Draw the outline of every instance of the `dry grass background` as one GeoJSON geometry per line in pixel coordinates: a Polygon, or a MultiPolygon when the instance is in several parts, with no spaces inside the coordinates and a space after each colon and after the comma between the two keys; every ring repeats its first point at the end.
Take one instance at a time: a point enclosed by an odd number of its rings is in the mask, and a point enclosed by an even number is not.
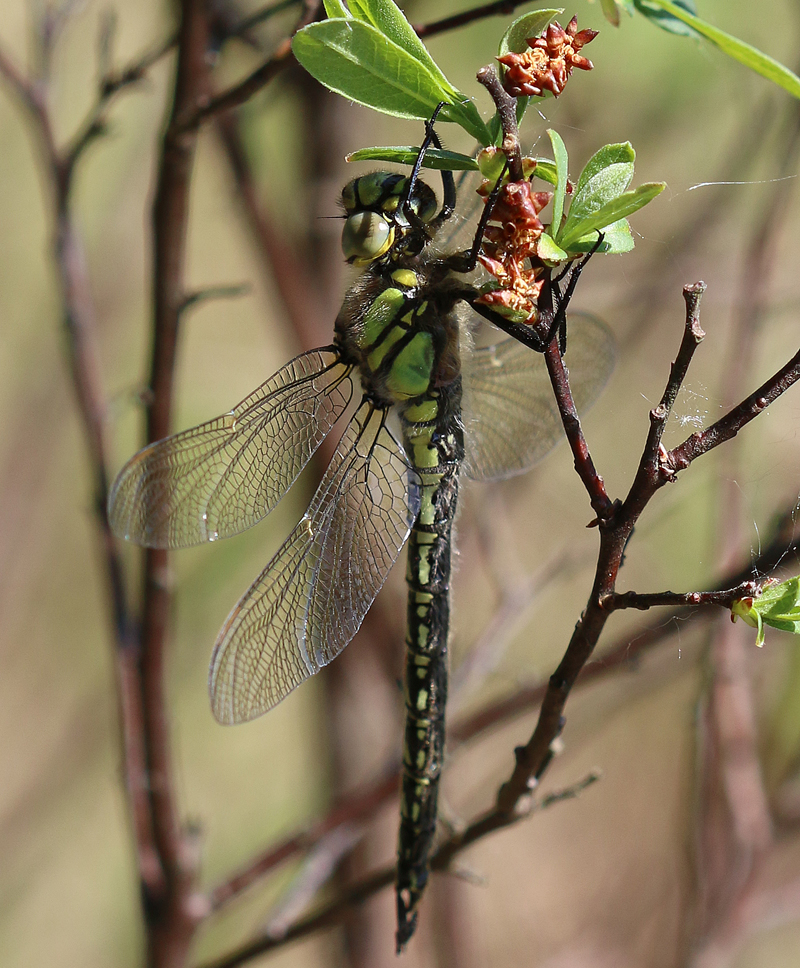
{"type": "MultiPolygon", "coordinates": [[[[9,968],[134,966],[141,956],[136,877],[121,783],[113,667],[90,500],[85,448],[65,367],[41,171],[27,121],[3,86],[0,104],[0,963],[9,968]]],[[[591,49],[595,73],[577,78],[562,102],[546,104],[547,117],[567,141],[574,173],[601,143],[631,139],[638,152],[636,181],[665,179],[669,191],[634,219],[638,248],[628,257],[593,261],[575,303],[606,318],[619,337],[621,359],[606,393],[587,420],[586,432],[612,497],[625,492],[682,331],[681,285],[703,278],[709,285],[701,316],[708,335],[692,368],[682,414],[711,421],[721,412],[721,366],[744,273],[743,247],[777,166],[767,150],[736,184],[719,191],[709,233],[684,246],[678,236],[712,189],[690,187],[719,179],[732,145],[745,139],[761,104],[785,113],[788,100],[715,52],[655,30],[637,18],[615,31],[582,2],[581,25],[602,27],[591,49]],[[650,303],[637,302],[642,285],[663,283],[650,303]]],[[[547,775],[546,789],[559,788],[600,767],[604,777],[581,797],[479,844],[462,860],[483,883],[458,885],[477,965],[617,968],[676,966],[689,883],[696,711],[702,676],[702,634],[677,634],[634,671],[613,677],[572,697],[563,754],[547,775]]],[[[185,815],[203,824],[203,881],[211,883],[274,838],[321,813],[328,801],[329,766],[321,682],[311,681],[262,720],[229,730],[215,725],[207,703],[206,676],[211,644],[231,605],[291,529],[310,493],[306,478],[267,521],[238,539],[174,556],[175,640],[168,667],[178,788],[185,815]]],[[[454,596],[454,664],[457,668],[498,604],[480,524],[496,529],[494,555],[522,575],[565,547],[578,559],[567,579],[547,589],[520,617],[497,667],[463,703],[466,709],[553,669],[588,593],[596,541],[587,504],[564,447],[534,473],[499,487],[465,492],[454,596]]],[[[170,69],[167,60],[114,106],[110,135],[92,147],[79,172],[76,207],[97,311],[116,470],[138,445],[140,421],[134,398],[143,378],[148,340],[149,204],[170,69]]],[[[181,428],[228,409],[299,350],[262,272],[220,148],[211,129],[203,134],[193,186],[188,260],[192,286],[251,282],[251,294],[194,310],[182,333],[176,426],[181,428]]],[[[717,455],[705,459],[656,499],[634,536],[623,573],[624,586],[645,590],[700,587],[715,574],[717,455]]],[[[800,496],[799,397],[794,390],[744,433],[738,485],[749,530],[741,554],[756,549],[775,512],[800,496]]],[[[280,81],[248,107],[249,145],[265,199],[288,232],[302,207],[292,88],[280,81]]],[[[799,211],[795,189],[779,245],[766,320],[748,381],[752,388],[797,349],[799,211]]],[[[92,100],[100,2],[80,4],[56,53],[52,87],[57,136],[68,137],[92,100]]],[[[446,807],[458,818],[485,807],[512,766],[512,748],[528,736],[533,720],[523,716],[455,758],[445,780],[446,807]]],[[[707,0],[703,14],[794,67],[800,27],[793,0],[769,0],[755,8],[744,0],[707,0]]],[[[490,57],[502,27],[497,19],[429,43],[456,86],[475,92],[471,76],[490,57]]],[[[288,871],[267,887],[253,892],[202,935],[197,954],[206,957],[261,924],[290,876],[288,871]]],[[[764,650],[751,656],[764,737],[798,644],[771,631],[764,650]]],[[[155,0],[118,6],[117,60],[122,64],[166,34],[169,12],[155,0]]],[[[735,956],[735,968],[794,968],[800,956],[798,921],[759,933],[735,956]]],[[[0,43],[22,64],[28,55],[31,8],[24,0],[0,4],[0,43]]],[[[328,965],[340,957],[337,935],[331,931],[274,955],[274,965],[328,965]]],[[[351,110],[358,131],[352,143],[414,143],[421,130],[351,110]]],[[[359,708],[375,760],[392,753],[400,735],[374,736],[367,703],[359,708]]],[[[257,57],[240,46],[225,52],[220,71],[233,78],[257,57]]],[[[383,594],[387,608],[403,615],[402,567],[396,568],[383,594]]],[[[413,16],[428,20],[460,4],[417,3],[413,16]]],[[[626,613],[611,622],[609,641],[639,621],[626,613]]],[[[422,916],[424,933],[436,917],[436,886],[422,916]]],[[[412,944],[404,964],[422,964],[412,944]]],[[[334,215],[338,186],[331,186],[328,205],[334,215]]],[[[386,892],[370,904],[391,909],[386,892]]],[[[687,430],[674,423],[673,444],[687,430]]],[[[544,122],[528,138],[543,138],[544,122]]]]}

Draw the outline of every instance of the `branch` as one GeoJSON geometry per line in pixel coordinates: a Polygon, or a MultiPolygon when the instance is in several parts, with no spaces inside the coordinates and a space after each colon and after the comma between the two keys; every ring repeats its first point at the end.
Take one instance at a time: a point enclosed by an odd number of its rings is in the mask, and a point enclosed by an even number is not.
{"type": "MultiPolygon", "coordinates": [[[[200,968],[233,968],[269,951],[305,937],[330,924],[338,923],[343,912],[367,899],[394,882],[395,866],[391,865],[373,873],[315,912],[298,921],[281,936],[264,936],[253,941],[218,960],[203,964],[200,968]]],[[[548,795],[536,804],[531,804],[526,814],[520,813],[510,818],[495,811],[481,816],[462,832],[446,840],[436,851],[431,858],[430,866],[432,870],[442,870],[448,867],[453,857],[479,839],[494,831],[510,825],[541,810],[568,799],[574,799],[585,789],[599,779],[598,774],[592,773],[571,787],[548,795]]]]}
{"type": "MultiPolygon", "coordinates": [[[[374,814],[380,806],[397,795],[400,772],[399,764],[393,763],[387,766],[378,779],[351,793],[331,810],[326,817],[309,827],[301,829],[267,850],[210,892],[209,903],[212,910],[220,910],[279,865],[312,849],[337,826],[359,823],[374,814]]],[[[623,636],[611,645],[601,656],[581,670],[576,686],[583,687],[621,671],[635,669],[639,658],[671,637],[689,621],[706,620],[712,613],[708,610],[697,610],[692,602],[681,603],[675,611],[623,636]]],[[[455,723],[448,731],[448,756],[475,739],[540,705],[547,690],[547,683],[536,682],[526,685],[455,723]]],[[[713,587],[719,590],[700,593],[705,596],[726,595],[725,589],[743,588],[752,575],[770,572],[786,557],[800,548],[800,536],[794,533],[794,506],[787,510],[772,539],[756,560],[750,559],[738,570],[720,577],[713,587]]]]}
{"type": "Polygon", "coordinates": [[[779,371],[766,381],[740,404],[706,430],[693,434],[683,443],[664,456],[663,466],[675,473],[688,467],[691,462],[724,442],[733,438],[744,427],[800,379],[800,350],[779,371]]]}
{"type": "Polygon", "coordinates": [[[592,507],[600,521],[608,520],[613,512],[613,505],[605,489],[603,478],[598,474],[591,457],[572,395],[567,372],[560,352],[558,335],[556,334],[545,351],[544,357],[567,439],[573,455],[575,468],[589,495],[592,507]]]}
{"type": "Polygon", "coordinates": [[[51,203],[51,216],[54,228],[53,254],[59,276],[62,318],[72,381],[88,450],[95,516],[98,525],[113,632],[119,700],[123,766],[140,878],[146,883],[158,883],[160,866],[155,848],[148,797],[149,784],[142,735],[143,713],[138,643],[127,595],[123,563],[107,519],[108,471],[105,424],[108,405],[102,381],[94,305],[91,296],[82,243],[74,224],[71,207],[71,180],[63,175],[69,163],[56,146],[43,89],[18,71],[8,56],[0,49],[0,72],[28,112],[39,144],[51,203]]]}
{"type": "Polygon", "coordinates": [[[414,30],[420,38],[432,36],[467,25],[480,19],[484,19],[491,16],[510,15],[520,6],[524,5],[530,0],[495,0],[472,9],[425,25],[414,25],[414,30]]]}
{"type": "Polygon", "coordinates": [[[603,607],[610,611],[632,608],[640,610],[646,610],[658,606],[687,607],[714,606],[730,609],[734,601],[747,597],[754,597],[759,594],[764,582],[751,580],[743,582],[735,587],[719,591],[678,593],[669,592],[642,594],[631,591],[623,593],[613,593],[603,600],[603,607]]]}
{"type": "MultiPolygon", "coordinates": [[[[184,267],[190,184],[197,138],[196,133],[186,130],[185,119],[194,115],[207,92],[208,23],[205,0],[182,0],[174,96],[161,150],[154,207],[153,342],[149,384],[152,395],[147,415],[147,442],[159,439],[170,433],[174,374],[180,313],[185,302],[184,267]]],[[[155,965],[182,964],[196,926],[205,911],[195,902],[196,860],[193,842],[180,825],[175,799],[165,687],[164,662],[171,603],[167,582],[168,556],[165,550],[148,549],[145,554],[142,624],[142,660],[145,742],[150,782],[150,799],[156,843],[164,875],[163,884],[155,891],[146,886],[145,912],[148,920],[148,960],[155,965]]]]}
{"type": "Polygon", "coordinates": [[[501,123],[503,138],[501,148],[508,161],[509,181],[522,181],[524,177],[516,111],[516,100],[505,91],[493,66],[489,65],[480,69],[477,74],[477,79],[487,90],[495,104],[501,123]]]}

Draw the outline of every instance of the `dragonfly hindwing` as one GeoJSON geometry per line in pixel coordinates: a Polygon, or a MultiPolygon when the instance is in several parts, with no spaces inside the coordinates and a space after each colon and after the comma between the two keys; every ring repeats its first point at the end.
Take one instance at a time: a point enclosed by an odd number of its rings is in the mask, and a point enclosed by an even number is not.
{"type": "MultiPolygon", "coordinates": [[[[485,481],[501,479],[527,470],[546,455],[565,435],[543,357],[515,340],[509,338],[496,345],[478,349],[465,356],[463,368],[463,415],[465,431],[465,473],[474,480],[485,481]]],[[[598,396],[612,372],[615,360],[614,338],[604,324],[592,315],[577,313],[569,316],[569,336],[565,363],[569,370],[575,403],[579,412],[588,408],[598,396]]]]}
{"type": "Polygon", "coordinates": [[[243,722],[263,714],[342,651],[355,634],[406,541],[419,509],[419,478],[409,467],[402,449],[384,425],[385,414],[365,403],[352,418],[306,514],[269,564],[232,611],[217,640],[209,674],[213,713],[221,723],[243,722]]]}

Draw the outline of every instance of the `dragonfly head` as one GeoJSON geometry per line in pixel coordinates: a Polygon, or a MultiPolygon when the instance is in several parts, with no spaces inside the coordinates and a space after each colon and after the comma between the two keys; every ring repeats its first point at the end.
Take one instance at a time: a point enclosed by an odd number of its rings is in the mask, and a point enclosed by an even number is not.
{"type": "MultiPolygon", "coordinates": [[[[342,192],[342,202],[347,216],[342,235],[342,248],[347,262],[359,266],[367,265],[395,251],[406,250],[408,237],[419,233],[409,224],[402,210],[402,203],[409,181],[401,174],[378,171],[355,179],[347,184],[342,192]]],[[[437,208],[436,196],[429,186],[417,179],[409,203],[411,209],[424,224],[434,219],[437,208]]]]}

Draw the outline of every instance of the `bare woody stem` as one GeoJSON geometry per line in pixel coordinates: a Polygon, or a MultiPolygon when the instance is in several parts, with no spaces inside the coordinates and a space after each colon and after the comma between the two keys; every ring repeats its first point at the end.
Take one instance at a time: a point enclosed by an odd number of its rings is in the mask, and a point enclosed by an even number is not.
{"type": "MultiPolygon", "coordinates": [[[[150,384],[152,396],[147,418],[147,442],[165,437],[170,431],[179,318],[186,299],[183,277],[191,176],[197,140],[196,131],[186,130],[185,119],[194,115],[207,92],[208,27],[205,0],[182,0],[175,85],[171,115],[163,139],[153,215],[154,243],[153,311],[154,315],[150,384]]],[[[181,827],[174,792],[165,684],[165,651],[170,609],[167,552],[151,548],[145,554],[142,635],[142,667],[145,715],[144,728],[150,784],[150,797],[155,839],[163,871],[163,882],[156,887],[145,884],[149,921],[149,963],[166,968],[183,964],[200,913],[192,900],[196,873],[192,846],[181,827]]]]}
{"type": "Polygon", "coordinates": [[[695,435],[670,454],[664,454],[660,444],[660,435],[691,358],[702,336],[698,321],[699,301],[705,286],[699,284],[685,288],[686,316],[684,336],[660,405],[651,415],[651,428],[635,480],[624,503],[616,505],[611,518],[599,520],[600,546],[594,584],[585,610],[578,622],[563,658],[550,680],[533,734],[526,745],[516,750],[517,763],[511,777],[499,790],[496,810],[510,816],[516,813],[549,764],[552,744],[563,728],[563,711],[569,694],[598,640],[610,613],[604,603],[614,600],[615,586],[625,546],[640,515],[655,492],[696,457],[729,438],[800,378],[800,353],[753,394],[706,432],[695,435]]]}
{"type": "Polygon", "coordinates": [[[516,100],[508,95],[501,83],[495,69],[492,65],[488,65],[478,70],[477,79],[487,90],[495,104],[501,123],[503,137],[501,148],[508,161],[509,175],[510,181],[521,181],[524,177],[516,114],[516,100]]]}
{"type": "Polygon", "coordinates": [[[39,144],[52,209],[54,257],[59,277],[64,330],[73,386],[85,434],[94,493],[93,498],[109,597],[115,652],[120,709],[123,766],[140,879],[155,882],[160,878],[160,866],[154,843],[148,796],[148,781],[143,736],[143,713],[138,644],[127,594],[123,563],[109,525],[106,510],[109,478],[105,431],[107,400],[101,374],[95,317],[82,243],[72,215],[71,173],[87,140],[79,141],[70,149],[59,150],[54,138],[43,85],[27,79],[0,49],[0,74],[29,113],[39,144]]]}

